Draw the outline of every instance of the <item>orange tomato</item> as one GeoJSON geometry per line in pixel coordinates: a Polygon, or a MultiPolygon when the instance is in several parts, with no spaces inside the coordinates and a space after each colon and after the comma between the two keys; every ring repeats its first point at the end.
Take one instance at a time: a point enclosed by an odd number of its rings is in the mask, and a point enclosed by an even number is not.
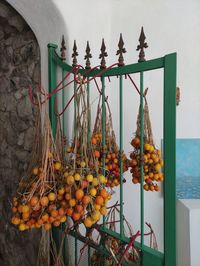
{"type": "Polygon", "coordinates": [[[48,205],[49,201],[48,197],[45,196],[41,198],[40,201],[41,206],[45,207],[46,206],[48,205]]]}
{"type": "Polygon", "coordinates": [[[43,222],[47,222],[49,220],[49,216],[46,212],[45,214],[43,214],[41,218],[43,222]]]}
{"type": "Polygon", "coordinates": [[[138,184],[139,183],[139,179],[135,177],[133,177],[132,181],[134,184],[138,184]]]}
{"type": "Polygon", "coordinates": [[[58,213],[60,216],[64,216],[65,212],[66,211],[62,208],[59,208],[58,213]]]}
{"type": "Polygon", "coordinates": [[[56,210],[52,210],[51,212],[51,216],[55,218],[58,216],[58,211],[56,210]]]}
{"type": "Polygon", "coordinates": [[[116,158],[116,154],[114,153],[113,152],[111,156],[113,160],[114,159],[116,158]]]}
{"type": "Polygon", "coordinates": [[[29,212],[30,208],[28,205],[22,205],[22,208],[21,209],[22,213],[26,213],[29,212]]]}
{"type": "Polygon", "coordinates": [[[78,221],[79,220],[81,216],[80,213],[76,212],[73,212],[72,217],[74,221],[78,221]]]}
{"type": "Polygon", "coordinates": [[[95,144],[96,146],[97,142],[96,138],[93,137],[91,141],[94,146],[95,144]]]}
{"type": "Polygon", "coordinates": [[[73,208],[67,208],[66,213],[68,216],[72,216],[73,212],[73,208]]]}
{"type": "Polygon", "coordinates": [[[95,200],[95,203],[98,205],[103,205],[104,203],[104,198],[101,196],[97,196],[95,200]]]}
{"type": "Polygon", "coordinates": [[[39,201],[38,197],[37,196],[33,196],[30,200],[30,204],[32,207],[36,206],[39,201]]]}
{"type": "Polygon", "coordinates": [[[61,195],[63,195],[65,193],[65,189],[66,188],[62,187],[58,190],[58,194],[61,195]]]}
{"type": "Polygon", "coordinates": [[[155,187],[154,189],[154,185],[150,185],[150,190],[153,191],[154,191],[155,187]]]}
{"type": "Polygon", "coordinates": [[[69,201],[69,205],[72,207],[74,207],[76,204],[76,200],[74,199],[70,199],[69,201]]]}
{"type": "Polygon", "coordinates": [[[84,224],[87,228],[90,228],[92,226],[93,222],[91,217],[87,217],[86,219],[85,217],[84,224]]]}
{"type": "Polygon", "coordinates": [[[49,219],[49,223],[52,223],[56,220],[55,217],[50,216],[49,219]]]}
{"type": "Polygon", "coordinates": [[[94,157],[99,158],[100,158],[100,152],[97,150],[95,150],[94,153],[94,157]]]}
{"type": "Polygon", "coordinates": [[[76,189],[75,196],[77,200],[81,200],[83,198],[84,194],[83,190],[82,189],[78,189],[77,191],[76,189]]]}
{"type": "Polygon", "coordinates": [[[30,215],[30,213],[28,212],[26,212],[22,214],[22,218],[25,222],[26,221],[29,219],[30,215]]]}
{"type": "Polygon", "coordinates": [[[76,205],[76,207],[75,207],[77,212],[81,213],[84,209],[82,205],[78,204],[80,205],[76,205]]]}
{"type": "Polygon", "coordinates": [[[64,197],[63,196],[65,195],[59,195],[58,193],[57,199],[60,201],[62,201],[64,197]]]}
{"type": "Polygon", "coordinates": [[[102,215],[106,215],[107,214],[107,210],[106,207],[101,207],[100,212],[102,215]]]}
{"type": "Polygon", "coordinates": [[[52,204],[48,206],[48,211],[51,212],[52,210],[56,210],[56,205],[52,204]]]}
{"type": "Polygon", "coordinates": [[[100,193],[100,197],[101,195],[105,200],[108,196],[108,191],[107,193],[106,189],[101,189],[100,193]]]}
{"type": "Polygon", "coordinates": [[[82,199],[82,201],[84,205],[88,205],[90,202],[90,197],[87,195],[85,195],[82,199]]]}

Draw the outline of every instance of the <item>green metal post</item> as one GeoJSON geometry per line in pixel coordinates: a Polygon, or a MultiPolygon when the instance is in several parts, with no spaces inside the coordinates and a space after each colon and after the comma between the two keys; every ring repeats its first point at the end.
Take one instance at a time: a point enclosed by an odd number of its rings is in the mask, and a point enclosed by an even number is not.
{"type": "MultiPolygon", "coordinates": [[[[49,92],[52,92],[53,90],[56,86],[57,85],[56,80],[56,64],[53,59],[55,50],[57,47],[57,45],[52,44],[48,44],[48,68],[49,88],[49,92]]],[[[55,95],[54,95],[50,98],[49,103],[49,114],[52,127],[53,134],[54,138],[56,134],[56,116],[54,112],[54,107],[55,95]]]]}
{"type": "Polygon", "coordinates": [[[165,162],[164,171],[164,177],[165,178],[164,185],[164,244],[165,262],[165,266],[176,266],[176,54],[172,54],[165,56],[164,79],[164,164],[165,162]]]}
{"type": "Polygon", "coordinates": [[[119,80],[119,118],[120,126],[119,130],[120,144],[120,181],[120,236],[122,237],[124,233],[123,213],[123,163],[122,159],[123,149],[123,77],[124,76],[120,75],[119,80]]]}
{"type": "MultiPolygon", "coordinates": [[[[144,179],[143,158],[144,146],[144,111],[143,92],[143,72],[140,72],[140,154],[141,158],[140,167],[140,177],[141,181],[140,186],[140,218],[141,238],[141,247],[143,250],[144,244],[144,191],[143,187],[144,179]]],[[[142,260],[142,264],[143,266],[143,262],[142,260]]],[[[143,258],[143,253],[142,256],[143,258]]]]}

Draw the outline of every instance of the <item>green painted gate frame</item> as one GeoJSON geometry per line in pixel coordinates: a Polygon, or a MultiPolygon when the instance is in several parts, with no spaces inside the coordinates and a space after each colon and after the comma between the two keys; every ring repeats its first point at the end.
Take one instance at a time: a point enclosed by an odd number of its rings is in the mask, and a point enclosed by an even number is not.
{"type": "MultiPolygon", "coordinates": [[[[143,96],[143,76],[146,71],[149,71],[162,68],[164,71],[164,113],[163,117],[164,121],[164,138],[163,136],[164,160],[165,164],[164,169],[164,174],[165,178],[164,183],[164,254],[154,250],[144,245],[144,209],[143,188],[141,185],[141,243],[136,242],[136,246],[142,250],[142,266],[176,266],[176,159],[176,109],[176,53],[172,53],[160,58],[138,63],[112,68],[105,72],[101,76],[103,93],[104,91],[104,77],[111,76],[119,76],[120,98],[120,108],[122,112],[122,95],[123,91],[122,86],[122,81],[123,75],[127,74],[140,73],[140,91],[143,96]]],[[[62,73],[71,71],[72,67],[61,60],[61,59],[56,52],[57,45],[53,44],[48,44],[48,50],[49,86],[49,93],[57,86],[56,76],[57,66],[61,66],[62,73]]],[[[49,111],[50,117],[54,134],[56,131],[56,117],[54,113],[54,95],[50,98],[49,111]]],[[[105,226],[102,230],[111,235],[129,244],[130,239],[124,236],[120,228],[120,234],[107,229],[105,226]]],[[[122,149],[122,138],[123,130],[122,125],[123,119],[120,111],[120,148],[122,149]]],[[[90,78],[91,77],[98,74],[102,70],[95,70],[89,73],[90,78]]],[[[120,185],[120,199],[123,195],[123,189],[120,185]]],[[[75,232],[71,232],[75,237],[79,237],[80,242],[82,240],[75,232]]],[[[141,107],[143,105],[143,98],[141,95],[140,100],[141,107]]],[[[143,141],[143,130],[142,128],[141,137],[141,141],[143,141]]],[[[82,76],[86,70],[80,70],[82,76]]],[[[142,114],[140,111],[141,119],[144,119],[142,114]]],[[[143,174],[142,172],[141,181],[142,185],[143,174]]],[[[123,214],[121,211],[121,218],[123,214]]],[[[121,205],[122,208],[123,203],[121,205]]]]}

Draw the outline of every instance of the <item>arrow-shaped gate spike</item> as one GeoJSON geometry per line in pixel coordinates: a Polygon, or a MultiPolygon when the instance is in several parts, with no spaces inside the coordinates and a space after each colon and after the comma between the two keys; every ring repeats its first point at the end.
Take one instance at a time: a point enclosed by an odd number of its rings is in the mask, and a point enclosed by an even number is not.
{"type": "Polygon", "coordinates": [[[147,42],[145,42],[146,37],[144,33],[143,27],[142,26],[140,35],[139,40],[139,45],[138,45],[136,50],[138,50],[136,51],[140,50],[139,57],[138,63],[139,62],[141,62],[146,61],[145,57],[144,48],[147,48],[148,47],[147,42]]]}
{"type": "Polygon", "coordinates": [[[74,40],[73,51],[72,56],[73,60],[72,64],[73,62],[72,66],[78,65],[77,64],[77,58],[78,54],[77,49],[76,40],[74,40]]]}
{"type": "Polygon", "coordinates": [[[105,57],[109,56],[108,55],[106,51],[106,47],[104,41],[104,39],[102,39],[102,43],[101,47],[100,51],[101,49],[101,54],[99,55],[99,59],[102,59],[100,65],[101,63],[101,68],[106,68],[106,64],[105,57]]]}
{"type": "Polygon", "coordinates": [[[66,60],[65,50],[66,50],[65,42],[64,35],[62,35],[61,48],[60,47],[61,54],[61,58],[62,60],[66,60]]]}
{"type": "Polygon", "coordinates": [[[87,41],[87,44],[85,52],[86,50],[86,54],[84,58],[86,61],[86,69],[90,69],[91,67],[90,58],[92,58],[92,56],[90,52],[91,50],[89,45],[89,41],[87,41]]]}
{"type": "Polygon", "coordinates": [[[119,55],[118,62],[119,62],[118,65],[120,66],[124,66],[124,62],[123,53],[126,53],[126,49],[124,47],[124,42],[122,37],[122,33],[121,32],[119,41],[118,45],[119,49],[117,51],[116,55],[119,55]]]}

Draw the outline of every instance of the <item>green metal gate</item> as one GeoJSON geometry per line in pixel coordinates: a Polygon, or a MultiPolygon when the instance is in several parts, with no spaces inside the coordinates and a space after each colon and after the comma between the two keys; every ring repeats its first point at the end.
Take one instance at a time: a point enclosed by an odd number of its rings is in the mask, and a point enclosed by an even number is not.
{"type": "MultiPolygon", "coordinates": [[[[165,164],[164,169],[164,174],[165,178],[164,183],[164,253],[152,249],[144,244],[144,193],[143,186],[144,174],[141,170],[141,178],[140,201],[140,208],[141,212],[140,223],[141,241],[134,244],[142,251],[141,265],[146,266],[176,266],[176,191],[175,158],[176,124],[176,54],[174,53],[163,56],[163,57],[147,61],[144,60],[144,52],[145,44],[143,39],[140,45],[140,59],[138,63],[127,65],[123,65],[123,53],[124,51],[122,37],[120,37],[121,45],[117,53],[119,56],[119,64],[105,71],[105,58],[106,54],[104,49],[101,55],[102,60],[100,68],[91,70],[89,61],[86,62],[86,69],[76,68],[77,64],[76,55],[77,57],[76,42],[74,46],[73,61],[73,67],[64,62],[63,57],[63,53],[61,57],[56,53],[57,45],[53,44],[48,44],[49,65],[49,93],[54,92],[57,85],[57,68],[60,67],[62,72],[62,79],[68,73],[74,74],[75,70],[88,79],[95,77],[101,79],[102,89],[102,119],[105,119],[105,77],[117,76],[119,79],[119,106],[120,112],[119,116],[120,132],[120,151],[123,150],[123,96],[124,93],[123,82],[124,77],[131,74],[139,73],[140,77],[140,108],[141,106],[140,116],[142,122],[143,116],[143,109],[144,77],[146,72],[158,69],[163,69],[164,77],[164,82],[163,86],[164,92],[163,120],[164,129],[163,127],[164,136],[163,140],[164,160],[165,164]]],[[[123,192],[122,163],[121,161],[120,184],[120,233],[109,230],[105,225],[100,229],[108,235],[113,236],[125,243],[129,243],[130,239],[126,237],[123,232],[123,192]]],[[[50,116],[54,134],[56,130],[56,116],[54,113],[54,106],[55,94],[50,99],[50,116]]],[[[77,266],[77,241],[84,241],[86,240],[74,231],[70,234],[75,237],[75,258],[74,265],[77,266]]],[[[141,126],[141,153],[143,153],[143,139],[144,131],[141,126]]],[[[91,248],[98,248],[94,246],[88,248],[88,265],[90,265],[91,248]]],[[[64,109],[65,101],[64,89],[62,92],[62,103],[64,109]]],[[[105,249],[99,247],[99,251],[104,255],[106,254],[105,249]]],[[[103,126],[103,141],[105,144],[105,129],[103,126]]],[[[90,81],[87,85],[88,92],[90,89],[90,81]]],[[[88,54],[87,60],[90,58],[90,48],[88,54]]],[[[63,125],[66,123],[63,117],[63,125]]],[[[62,51],[64,54],[64,44],[62,51]]],[[[74,80],[74,87],[76,85],[74,80]]]]}

